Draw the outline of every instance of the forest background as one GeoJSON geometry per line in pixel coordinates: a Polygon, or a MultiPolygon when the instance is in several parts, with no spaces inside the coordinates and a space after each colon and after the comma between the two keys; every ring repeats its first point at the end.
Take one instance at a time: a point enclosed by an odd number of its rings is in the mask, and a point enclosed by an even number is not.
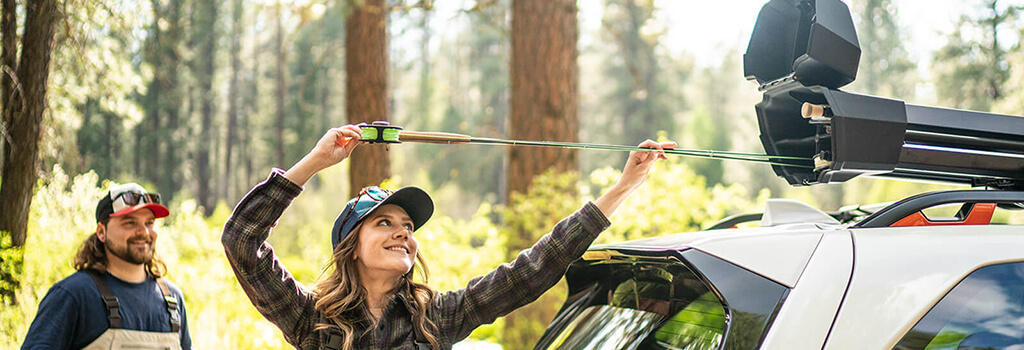
{"type": "MultiPolygon", "coordinates": [[[[741,56],[762,1],[749,0],[724,3],[663,0],[469,0],[450,2],[395,0],[154,0],[148,1],[45,0],[3,0],[3,186],[0,191],[15,191],[14,181],[30,176],[26,198],[0,192],[0,223],[23,207],[23,226],[0,227],[0,348],[18,348],[48,287],[73,272],[69,262],[83,239],[95,230],[93,208],[111,182],[138,182],[163,194],[173,214],[159,224],[158,252],[169,265],[169,277],[184,289],[195,348],[290,349],[278,330],[255,311],[235,280],[219,243],[220,230],[233,205],[273,167],[287,168],[307,152],[327,128],[352,122],[386,120],[411,130],[457,132],[476,136],[634,145],[647,138],[674,140],[684,147],[761,153],[753,105],[761,99],[755,85],[743,79],[741,56]],[[539,79],[528,56],[519,40],[541,40],[571,54],[546,78],[569,88],[566,95],[530,97],[514,89],[539,79]],[[561,101],[553,115],[538,111],[536,104],[553,99],[561,101]],[[38,118],[38,130],[22,133],[18,122],[38,118]],[[539,3],[561,5],[560,11],[525,11],[539,3]],[[17,147],[28,136],[39,149],[17,147]],[[23,163],[27,149],[38,156],[23,163]]],[[[494,146],[402,144],[373,149],[317,176],[284,215],[269,241],[297,279],[309,285],[320,278],[329,254],[329,228],[357,183],[384,183],[390,186],[415,185],[427,189],[438,203],[434,218],[418,233],[432,276],[430,284],[439,290],[453,290],[511,258],[571,211],[613,183],[626,155],[597,151],[539,154],[494,146]],[[524,170],[523,164],[552,164],[524,170]]],[[[1024,115],[1024,57],[1020,1],[996,0],[944,1],[850,0],[863,53],[857,81],[843,90],[894,97],[911,103],[1024,115]]],[[[698,230],[726,216],[758,209],[769,196],[797,199],[829,211],[846,204],[885,202],[944,186],[858,178],[842,185],[790,188],[766,166],[714,160],[675,158],[657,168],[645,186],[613,217],[613,226],[597,240],[601,243],[698,230]]],[[[532,306],[478,330],[457,348],[530,349],[565,296],[561,285],[532,306]]]]}

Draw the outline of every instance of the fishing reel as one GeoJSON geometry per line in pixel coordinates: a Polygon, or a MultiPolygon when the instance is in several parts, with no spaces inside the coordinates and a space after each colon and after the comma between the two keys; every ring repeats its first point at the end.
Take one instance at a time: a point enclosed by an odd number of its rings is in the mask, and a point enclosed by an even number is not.
{"type": "Polygon", "coordinates": [[[391,125],[388,121],[375,121],[370,124],[359,125],[362,134],[360,141],[371,143],[402,143],[399,140],[399,134],[403,127],[391,125]]]}

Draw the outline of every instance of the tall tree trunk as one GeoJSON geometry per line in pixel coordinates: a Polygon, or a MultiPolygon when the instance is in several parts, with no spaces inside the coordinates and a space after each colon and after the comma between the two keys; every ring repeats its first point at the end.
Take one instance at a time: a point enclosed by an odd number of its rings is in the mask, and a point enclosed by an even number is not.
{"type": "MultiPolygon", "coordinates": [[[[346,0],[350,9],[346,24],[345,41],[346,63],[346,112],[349,122],[353,123],[389,120],[387,79],[389,62],[387,46],[388,9],[385,0],[346,0]]],[[[389,159],[386,148],[381,146],[359,147],[350,157],[350,190],[352,198],[364,187],[378,184],[390,176],[389,159]]]]}
{"type": "MultiPolygon", "coordinates": [[[[577,49],[578,27],[576,15],[577,7],[575,0],[512,0],[511,114],[510,137],[514,139],[537,140],[577,141],[578,121],[578,80],[577,49]]],[[[511,147],[509,153],[509,193],[526,193],[533,177],[551,168],[559,172],[574,171],[578,169],[578,156],[576,150],[553,148],[511,147]]],[[[536,307],[528,306],[509,315],[506,319],[504,341],[511,349],[527,348],[536,341],[554,315],[555,309],[541,301],[536,307]]],[[[518,229],[516,242],[533,242],[544,232],[524,232],[518,229]]],[[[513,258],[524,246],[508,246],[508,257],[513,258]]]]}
{"type": "Polygon", "coordinates": [[[288,166],[285,162],[285,149],[283,137],[284,130],[285,108],[285,96],[287,88],[285,80],[285,54],[283,32],[284,32],[282,20],[283,14],[283,10],[279,0],[277,6],[275,49],[276,64],[275,69],[275,103],[276,107],[275,128],[275,152],[277,166],[282,167],[288,166]]]}
{"type": "MultiPolygon", "coordinates": [[[[25,7],[26,18],[20,63],[16,72],[20,84],[19,95],[9,101],[4,101],[4,111],[10,113],[5,127],[9,133],[3,142],[8,142],[4,148],[5,157],[0,173],[2,180],[0,184],[0,231],[6,231],[11,237],[11,248],[17,249],[24,246],[27,236],[27,227],[31,202],[38,175],[38,155],[42,121],[47,104],[46,93],[50,61],[54,44],[55,26],[59,16],[56,0],[29,0],[25,7]]],[[[0,290],[0,300],[15,302],[14,293],[19,287],[18,275],[22,268],[23,260],[7,261],[0,260],[5,269],[0,270],[0,280],[12,288],[0,290]]],[[[2,16],[17,16],[8,12],[5,1],[2,16]]],[[[5,54],[14,53],[6,51],[7,32],[3,32],[5,54]]]]}
{"type": "MultiPolygon", "coordinates": [[[[2,35],[2,53],[0,53],[0,72],[2,84],[0,90],[0,132],[0,171],[4,171],[1,175],[6,175],[5,166],[12,156],[11,145],[7,143],[11,136],[10,129],[13,121],[14,111],[12,107],[12,97],[20,98],[23,96],[15,96],[16,87],[12,76],[18,71],[17,62],[18,45],[17,24],[17,0],[2,0],[2,8],[0,24],[0,35],[2,35]]],[[[0,286],[5,286],[0,289],[0,304],[7,305],[16,304],[16,292],[20,284],[20,271],[23,259],[0,258],[0,266],[11,267],[0,269],[0,286]]],[[[13,232],[0,232],[0,251],[8,249],[8,245],[12,245],[14,249],[21,249],[12,243],[5,243],[4,239],[13,232]]],[[[7,205],[0,201],[0,209],[7,205]]],[[[9,257],[16,254],[3,254],[9,257]]],[[[0,230],[7,230],[1,226],[0,230]]]]}
{"type": "Polygon", "coordinates": [[[229,101],[227,128],[227,134],[225,142],[225,152],[224,167],[222,181],[224,182],[221,197],[225,199],[230,203],[234,201],[232,197],[234,195],[232,189],[233,184],[231,170],[233,169],[232,158],[233,147],[236,142],[236,130],[239,106],[239,73],[241,69],[240,53],[242,24],[243,4],[241,0],[234,0],[232,11],[232,26],[230,50],[231,60],[231,73],[228,97],[229,101]]]}
{"type": "Polygon", "coordinates": [[[211,155],[214,151],[213,128],[213,104],[215,96],[212,86],[215,72],[216,49],[217,45],[216,24],[218,9],[218,0],[201,0],[198,5],[198,22],[195,27],[198,31],[200,45],[198,70],[197,75],[199,79],[198,96],[200,103],[201,125],[199,140],[199,149],[197,153],[197,162],[198,200],[206,215],[212,214],[216,200],[215,191],[211,189],[211,155]]]}
{"type": "Polygon", "coordinates": [[[17,70],[18,37],[17,30],[17,0],[2,0],[2,5],[0,25],[0,36],[2,36],[2,52],[0,52],[0,75],[2,75],[0,91],[0,112],[0,148],[3,152],[0,156],[0,170],[5,160],[9,158],[9,148],[7,144],[8,126],[10,125],[13,114],[9,107],[15,88],[12,76],[17,70]]]}
{"type": "Polygon", "coordinates": [[[38,177],[37,163],[41,126],[46,106],[46,92],[50,60],[54,42],[55,26],[59,16],[56,0],[32,0],[25,5],[26,21],[19,68],[17,73],[20,83],[22,96],[14,99],[10,106],[11,116],[11,123],[7,126],[10,142],[4,151],[9,155],[3,165],[2,180],[0,187],[0,231],[8,231],[12,236],[13,245],[19,247],[25,244],[29,210],[35,183],[38,177]]]}

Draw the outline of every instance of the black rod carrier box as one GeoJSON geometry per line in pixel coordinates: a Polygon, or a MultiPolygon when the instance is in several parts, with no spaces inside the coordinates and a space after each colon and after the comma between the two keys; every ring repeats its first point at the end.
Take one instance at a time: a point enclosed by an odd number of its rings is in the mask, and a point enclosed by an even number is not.
{"type": "Polygon", "coordinates": [[[804,167],[774,165],[774,171],[793,185],[805,185],[842,182],[860,175],[884,176],[904,179],[935,180],[1004,189],[1024,189],[1024,117],[907,104],[902,100],[852,93],[838,90],[856,79],[861,52],[849,8],[839,0],[773,0],[764,5],[758,16],[744,59],[745,76],[759,84],[764,99],[755,106],[763,145],[768,155],[805,157],[804,167]]]}

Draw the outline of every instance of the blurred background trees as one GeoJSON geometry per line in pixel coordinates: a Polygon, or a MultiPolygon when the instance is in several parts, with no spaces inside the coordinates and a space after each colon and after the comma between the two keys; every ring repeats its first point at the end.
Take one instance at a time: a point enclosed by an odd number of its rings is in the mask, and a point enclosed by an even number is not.
{"type": "MultiPolygon", "coordinates": [[[[168,257],[172,278],[185,289],[195,343],[202,348],[288,348],[277,330],[252,309],[222,258],[217,235],[232,206],[273,167],[287,168],[304,155],[329,126],[383,120],[414,130],[463,133],[477,136],[635,145],[647,138],[673,140],[688,148],[762,152],[752,106],[761,99],[755,85],[743,80],[741,57],[746,38],[711,49],[694,49],[697,37],[714,36],[726,26],[752,26],[757,11],[719,18],[720,26],[674,36],[673,11],[704,11],[708,8],[666,0],[468,0],[458,3],[423,0],[267,0],[33,1],[60,6],[47,15],[19,0],[4,0],[2,31],[3,178],[0,194],[0,349],[17,346],[49,285],[69,274],[71,255],[93,226],[91,212],[107,181],[142,183],[167,197],[174,215],[162,222],[161,252],[168,257]],[[53,19],[53,46],[36,37],[34,16],[53,19]],[[38,45],[51,48],[47,70],[39,71],[38,45]],[[19,124],[33,119],[38,133],[19,124]],[[38,143],[34,152],[22,142],[38,143]]],[[[427,189],[437,201],[437,212],[421,237],[436,288],[452,290],[517,254],[561,218],[611,185],[626,156],[622,153],[466,145],[407,144],[361,148],[352,160],[319,174],[283,218],[270,241],[301,282],[315,282],[329,254],[327,230],[351,193],[368,184],[415,185],[427,189]]],[[[945,26],[939,44],[923,52],[901,0],[849,0],[863,50],[857,81],[844,90],[904,99],[908,102],[1024,115],[1024,52],[1021,48],[1021,3],[1008,0],[972,0],[960,5],[966,11],[945,26]]],[[[831,211],[843,205],[894,200],[940,186],[867,179],[811,188],[789,187],[766,166],[678,157],[658,169],[641,192],[625,205],[600,243],[696,230],[727,215],[756,210],[768,196],[798,199],[831,211]]],[[[507,349],[530,348],[565,293],[557,287],[523,317],[514,316],[476,331],[473,344],[500,343],[507,349]]],[[[718,11],[729,5],[709,4],[718,11]]]]}

